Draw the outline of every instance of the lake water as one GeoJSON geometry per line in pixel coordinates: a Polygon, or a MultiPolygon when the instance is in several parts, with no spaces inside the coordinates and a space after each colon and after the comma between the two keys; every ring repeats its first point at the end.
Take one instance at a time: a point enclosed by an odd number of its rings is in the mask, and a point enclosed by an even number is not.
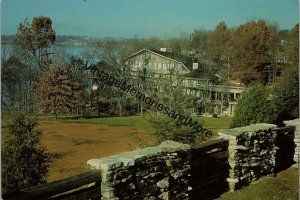
{"type": "MultiPolygon", "coordinates": [[[[62,51],[69,55],[78,56],[78,57],[82,57],[83,54],[87,54],[92,51],[95,51],[95,46],[70,46],[66,45],[56,44],[50,51],[50,52],[59,51],[57,52],[62,52],[62,51]]],[[[1,56],[4,56],[9,57],[10,53],[12,49],[12,45],[7,43],[2,43],[1,46],[1,56]]]]}
{"type": "MultiPolygon", "coordinates": [[[[95,47],[96,46],[75,46],[59,45],[55,45],[54,48],[49,52],[57,51],[59,52],[64,51],[66,54],[80,57],[82,58],[82,54],[86,53],[89,51],[94,51],[95,47]]],[[[6,58],[4,59],[8,59],[12,50],[12,46],[11,44],[3,43],[1,45],[1,58],[4,57],[6,58]]],[[[2,95],[2,100],[1,105],[5,108],[8,102],[8,99],[3,96],[2,95]]],[[[88,60],[93,63],[95,63],[99,60],[89,58],[88,60]]],[[[88,58],[83,58],[85,60],[88,58]]],[[[99,56],[96,58],[100,58],[99,56]]],[[[101,53],[97,54],[100,55],[100,54],[101,53]]]]}

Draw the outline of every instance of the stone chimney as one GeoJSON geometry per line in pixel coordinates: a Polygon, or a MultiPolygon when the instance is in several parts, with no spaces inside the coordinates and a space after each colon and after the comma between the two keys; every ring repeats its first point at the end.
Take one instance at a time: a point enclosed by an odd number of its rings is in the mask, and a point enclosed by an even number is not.
{"type": "Polygon", "coordinates": [[[167,52],[167,48],[160,48],[160,51],[163,52],[167,52]]]}

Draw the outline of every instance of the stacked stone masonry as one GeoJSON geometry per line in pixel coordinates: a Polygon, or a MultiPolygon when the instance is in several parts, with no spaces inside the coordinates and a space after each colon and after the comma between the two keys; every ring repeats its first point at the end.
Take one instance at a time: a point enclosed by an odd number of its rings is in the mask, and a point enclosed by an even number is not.
{"type": "Polygon", "coordinates": [[[230,168],[229,172],[229,176],[227,180],[231,191],[241,188],[262,177],[269,174],[273,174],[291,165],[292,158],[294,154],[294,145],[293,143],[294,127],[277,128],[277,126],[272,124],[256,124],[245,127],[223,130],[219,130],[220,137],[229,140],[229,159],[228,159],[230,168]]]}
{"type": "Polygon", "coordinates": [[[140,150],[124,153],[119,155],[106,158],[94,159],[88,161],[88,164],[92,166],[92,168],[101,170],[102,176],[101,191],[102,195],[102,199],[107,200],[127,199],[134,200],[139,200],[176,199],[181,200],[189,199],[188,196],[188,179],[190,175],[190,167],[189,163],[190,157],[190,145],[182,144],[171,141],[165,141],[158,146],[145,148],[140,150]]]}
{"type": "Polygon", "coordinates": [[[167,200],[204,199],[212,199],[217,198],[220,194],[229,190],[233,191],[247,185],[256,180],[269,174],[273,175],[293,164],[295,148],[294,137],[295,126],[288,126],[280,128],[272,124],[256,124],[250,126],[223,130],[219,130],[220,139],[192,147],[190,145],[169,141],[164,141],[160,145],[146,148],[124,153],[106,158],[98,158],[89,160],[88,163],[92,169],[96,169],[100,170],[102,176],[101,181],[101,195],[103,200],[124,200],[128,199],[133,200],[156,200],[163,199],[167,200]]]}
{"type": "Polygon", "coordinates": [[[300,120],[299,118],[297,119],[288,121],[284,121],[284,123],[288,126],[294,126],[296,127],[295,132],[295,137],[294,141],[296,145],[294,157],[294,161],[298,163],[299,166],[300,160],[300,120]]]}

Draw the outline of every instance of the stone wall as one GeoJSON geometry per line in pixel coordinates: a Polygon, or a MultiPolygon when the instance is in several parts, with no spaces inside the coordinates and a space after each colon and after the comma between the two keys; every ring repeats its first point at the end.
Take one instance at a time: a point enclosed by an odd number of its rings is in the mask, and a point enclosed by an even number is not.
{"type": "Polygon", "coordinates": [[[284,125],[285,124],[289,126],[295,126],[295,136],[294,141],[296,145],[294,157],[294,161],[298,163],[299,165],[300,161],[300,120],[299,118],[297,119],[288,121],[284,121],[284,125]]]}
{"type": "Polygon", "coordinates": [[[190,175],[190,145],[183,144],[171,141],[165,141],[158,146],[150,147],[105,158],[95,159],[89,160],[88,163],[94,169],[100,169],[102,174],[102,180],[101,187],[102,199],[108,200],[121,199],[139,200],[144,199],[188,199],[188,178],[190,175]]]}
{"type": "Polygon", "coordinates": [[[294,127],[277,128],[277,126],[272,124],[257,124],[239,128],[219,130],[220,137],[229,140],[229,159],[228,159],[230,167],[228,180],[231,191],[235,190],[247,185],[256,180],[268,174],[274,174],[281,170],[286,168],[292,164],[294,152],[293,136],[294,132],[294,127]]]}
{"type": "Polygon", "coordinates": [[[99,169],[102,175],[101,182],[101,193],[102,199],[107,200],[128,199],[147,200],[166,199],[170,200],[193,199],[214,199],[230,189],[232,191],[248,185],[252,182],[262,177],[270,174],[273,175],[293,164],[294,152],[294,136],[295,126],[288,126],[279,128],[275,125],[271,124],[256,124],[250,126],[238,128],[220,130],[219,133],[221,139],[209,142],[196,146],[191,147],[190,145],[169,141],[162,142],[160,145],[146,148],[124,153],[106,158],[93,159],[88,162],[92,169],[99,169]]]}

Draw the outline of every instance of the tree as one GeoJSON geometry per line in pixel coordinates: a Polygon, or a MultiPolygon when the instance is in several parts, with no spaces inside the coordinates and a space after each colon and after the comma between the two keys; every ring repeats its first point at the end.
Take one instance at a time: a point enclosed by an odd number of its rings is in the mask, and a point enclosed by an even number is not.
{"type": "MultiPolygon", "coordinates": [[[[165,79],[157,80],[158,90],[153,98],[159,99],[159,102],[169,109],[171,111],[172,109],[175,113],[179,113],[184,116],[190,117],[192,113],[193,104],[193,98],[190,96],[184,95],[184,89],[183,82],[179,74],[175,68],[169,68],[169,73],[165,79]]],[[[191,128],[187,127],[187,126],[176,119],[173,118],[150,108],[147,113],[146,119],[150,122],[154,134],[159,142],[166,140],[172,140],[185,143],[192,143],[196,142],[198,135],[194,133],[191,128]]]]}
{"type": "Polygon", "coordinates": [[[287,51],[287,57],[289,62],[295,63],[299,63],[299,23],[291,30],[289,38],[289,43],[287,51]]]}
{"type": "Polygon", "coordinates": [[[1,36],[1,39],[3,43],[1,45],[1,64],[2,64],[6,61],[7,61],[11,54],[12,54],[12,50],[11,45],[7,44],[5,44],[2,37],[4,36],[1,36]]]}
{"type": "Polygon", "coordinates": [[[208,36],[207,41],[207,45],[211,50],[213,55],[213,59],[220,65],[221,65],[228,62],[228,59],[230,51],[229,49],[230,47],[231,38],[231,34],[229,30],[228,31],[227,26],[225,22],[220,22],[212,33],[208,36]]]}
{"type": "MultiPolygon", "coordinates": [[[[112,41],[108,41],[100,48],[103,48],[102,60],[110,67],[109,71],[110,71],[112,75],[121,80],[128,81],[130,80],[131,76],[131,66],[125,63],[124,59],[127,55],[127,51],[129,47],[127,43],[125,42],[116,43],[112,41]]],[[[123,114],[124,104],[126,100],[126,96],[127,96],[125,92],[120,90],[117,90],[117,95],[119,111],[119,116],[123,116],[123,114]]]]}
{"type": "Polygon", "coordinates": [[[45,148],[41,145],[40,141],[41,135],[41,131],[37,130],[38,121],[36,117],[28,114],[21,113],[15,115],[8,125],[8,129],[4,129],[4,138],[3,142],[1,160],[2,158],[2,193],[8,193],[18,191],[23,188],[33,186],[42,183],[46,182],[45,176],[48,171],[48,159],[45,152],[45,148]]]}
{"type": "Polygon", "coordinates": [[[233,55],[231,61],[231,66],[230,73],[234,79],[236,79],[240,81],[246,85],[249,85],[257,81],[261,81],[262,83],[266,83],[268,79],[268,74],[266,68],[272,60],[269,52],[274,45],[274,43],[276,40],[276,33],[273,27],[269,27],[262,19],[258,21],[252,21],[238,27],[238,29],[234,32],[233,37],[233,46],[232,51],[233,55]]]}
{"type": "Polygon", "coordinates": [[[222,85],[221,99],[220,106],[220,113],[223,114],[223,109],[225,97],[225,93],[227,96],[227,101],[229,101],[229,65],[231,57],[231,39],[231,34],[230,29],[229,31],[225,22],[220,22],[212,33],[208,36],[207,41],[207,45],[210,50],[212,54],[213,60],[218,66],[218,74],[220,77],[220,82],[222,85]]]}
{"type": "Polygon", "coordinates": [[[276,102],[276,106],[278,111],[278,116],[276,122],[279,125],[283,125],[283,121],[286,120],[294,119],[299,117],[299,67],[298,65],[294,65],[285,72],[284,75],[285,78],[281,80],[281,82],[276,86],[274,90],[274,94],[276,102]]]}
{"type": "Polygon", "coordinates": [[[16,46],[27,51],[35,58],[38,63],[38,67],[42,67],[48,64],[49,58],[49,54],[48,50],[54,42],[56,38],[55,32],[52,28],[52,20],[48,17],[41,16],[39,17],[34,17],[30,26],[28,19],[25,19],[23,23],[20,23],[16,36],[15,41],[16,46]]]}
{"type": "MultiPolygon", "coordinates": [[[[84,67],[84,63],[83,60],[77,57],[71,56],[66,62],[65,66],[63,67],[64,71],[63,73],[67,76],[69,81],[70,81],[72,95],[76,101],[76,105],[74,104],[72,112],[77,114],[81,114],[81,115],[85,114],[86,109],[85,108],[88,103],[90,103],[91,84],[92,80],[90,76],[84,67]]],[[[62,62],[57,62],[60,63],[62,62]]]]}
{"type": "Polygon", "coordinates": [[[28,69],[29,75],[27,80],[29,87],[23,89],[25,94],[24,97],[26,104],[22,105],[22,108],[27,111],[34,112],[33,97],[32,99],[33,86],[39,78],[41,68],[47,68],[50,63],[50,54],[49,50],[54,42],[56,37],[53,29],[52,28],[52,20],[48,17],[34,17],[31,24],[28,19],[25,19],[23,23],[20,23],[19,27],[14,40],[13,47],[12,55],[20,60],[28,69]]]}
{"type": "Polygon", "coordinates": [[[157,142],[161,142],[167,140],[171,140],[175,141],[189,144],[193,144],[196,143],[197,139],[197,135],[187,126],[168,116],[161,115],[157,115],[149,111],[147,117],[146,115],[146,120],[148,120],[153,130],[153,133],[156,138],[157,142]]]}
{"type": "Polygon", "coordinates": [[[165,43],[164,45],[174,53],[179,54],[185,53],[190,50],[190,36],[188,35],[189,34],[181,33],[179,37],[171,37],[166,39],[164,43],[165,43]]]}
{"type": "Polygon", "coordinates": [[[244,126],[255,123],[274,123],[277,117],[277,110],[275,102],[274,97],[270,91],[264,87],[261,83],[257,83],[243,92],[242,96],[238,99],[233,119],[231,126],[234,127],[239,127],[244,126]]]}
{"type": "Polygon", "coordinates": [[[38,100],[37,104],[39,112],[50,112],[54,114],[56,119],[59,113],[65,113],[70,111],[77,103],[77,99],[76,99],[72,90],[77,84],[69,78],[62,69],[60,69],[58,65],[54,63],[49,69],[42,72],[41,77],[37,85],[36,89],[38,96],[38,100]]]}
{"type": "Polygon", "coordinates": [[[120,104],[120,95],[122,99],[123,98],[123,94],[115,88],[108,85],[99,80],[98,73],[99,71],[103,70],[108,73],[115,77],[118,77],[115,74],[114,68],[106,63],[101,61],[101,62],[96,63],[91,71],[92,82],[93,88],[90,94],[91,100],[91,106],[92,110],[96,110],[97,114],[97,116],[100,116],[100,114],[113,115],[117,114],[117,107],[119,107],[119,111],[119,115],[123,114],[123,100],[120,104]],[[120,113],[121,110],[122,113],[120,113]]]}
{"type": "MultiPolygon", "coordinates": [[[[154,89],[156,86],[155,82],[154,77],[155,72],[153,64],[153,59],[152,55],[148,52],[145,52],[139,60],[141,64],[141,66],[136,69],[137,73],[135,79],[135,83],[139,92],[142,92],[149,95],[149,96],[153,96],[155,92],[154,89]]],[[[140,115],[143,115],[143,109],[144,103],[138,98],[134,99],[137,103],[137,110],[140,115]]]]}
{"type": "Polygon", "coordinates": [[[27,97],[29,89],[29,87],[28,80],[30,75],[28,67],[24,64],[17,57],[11,56],[8,60],[3,62],[1,73],[2,81],[2,92],[1,90],[2,99],[7,105],[8,106],[13,105],[13,104],[18,106],[18,110],[26,110],[26,108],[29,102],[27,102],[27,97]]]}
{"type": "Polygon", "coordinates": [[[144,47],[142,48],[151,49],[149,50],[159,49],[161,48],[163,44],[162,45],[162,40],[156,37],[151,37],[144,40],[144,47]]]}
{"type": "Polygon", "coordinates": [[[207,48],[207,39],[210,33],[210,32],[204,29],[195,29],[191,35],[191,46],[194,50],[195,48],[196,53],[202,54],[207,48]]]}

